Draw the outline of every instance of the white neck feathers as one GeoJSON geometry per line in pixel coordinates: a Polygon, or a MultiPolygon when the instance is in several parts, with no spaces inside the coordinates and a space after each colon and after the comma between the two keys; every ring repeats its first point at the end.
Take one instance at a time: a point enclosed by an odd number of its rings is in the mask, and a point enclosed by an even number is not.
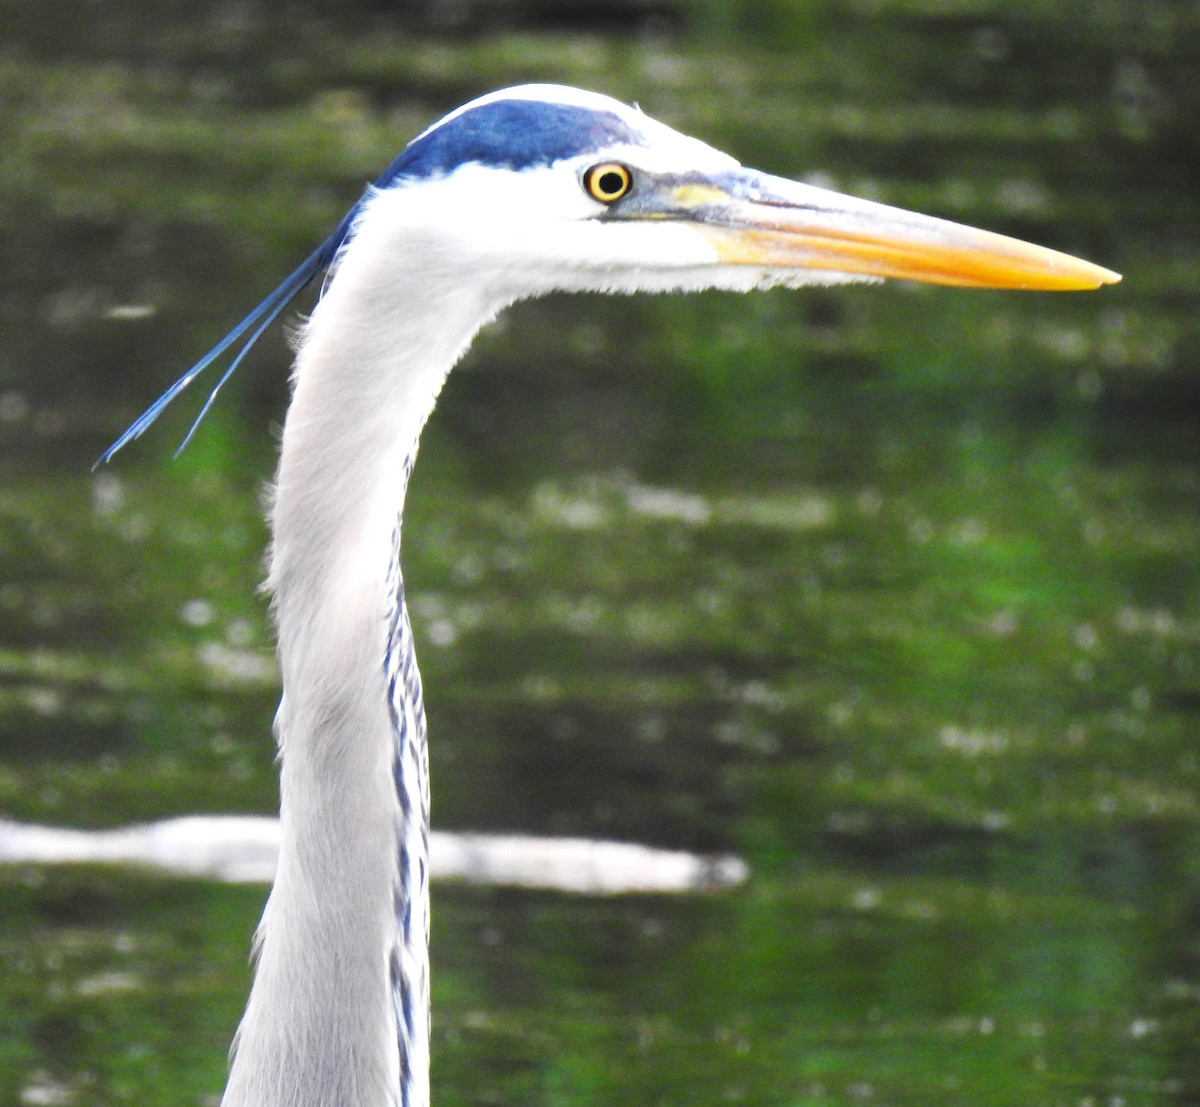
{"type": "MultiPolygon", "coordinates": [[[[425,954],[396,958],[397,912],[405,894],[399,847],[422,838],[427,811],[402,812],[398,788],[419,796],[427,781],[395,778],[425,771],[422,760],[397,759],[395,717],[389,704],[387,650],[397,640],[388,620],[398,579],[390,580],[407,480],[418,438],[447,372],[481,324],[502,304],[482,301],[478,290],[440,300],[434,283],[411,277],[414,243],[389,224],[354,239],[303,335],[294,373],[294,392],[283,435],[275,498],[269,578],[278,626],[283,695],[276,721],[281,760],[282,849],[276,880],[260,926],[255,980],[237,1041],[224,1107],[380,1107],[400,1102],[401,1079],[393,976],[404,970],[420,975],[425,954]]],[[[427,1040],[411,1058],[404,1107],[427,1107],[427,1040]]]]}

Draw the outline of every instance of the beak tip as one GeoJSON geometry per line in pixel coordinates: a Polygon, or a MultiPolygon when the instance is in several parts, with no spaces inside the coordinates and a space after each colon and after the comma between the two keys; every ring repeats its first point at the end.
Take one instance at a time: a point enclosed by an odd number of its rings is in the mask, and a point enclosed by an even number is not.
{"type": "Polygon", "coordinates": [[[1080,267],[1086,266],[1086,269],[1078,273],[1079,279],[1078,284],[1074,286],[1080,290],[1095,290],[1104,286],[1116,284],[1122,282],[1122,274],[1094,264],[1080,262],[1080,267]]]}

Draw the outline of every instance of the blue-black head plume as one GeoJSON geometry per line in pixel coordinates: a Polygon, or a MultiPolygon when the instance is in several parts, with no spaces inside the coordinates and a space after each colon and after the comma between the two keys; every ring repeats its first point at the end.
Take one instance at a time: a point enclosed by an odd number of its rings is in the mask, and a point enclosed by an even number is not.
{"type": "Polygon", "coordinates": [[[223,386],[258,339],[293,300],[314,278],[327,270],[346,238],[359,204],[344,217],[335,232],[209,351],[149,406],[103,453],[92,468],[106,463],[125,445],[141,436],[171,402],[202,372],[240,341],[242,345],[211,392],[177,450],[176,455],[186,447],[223,386]]]}

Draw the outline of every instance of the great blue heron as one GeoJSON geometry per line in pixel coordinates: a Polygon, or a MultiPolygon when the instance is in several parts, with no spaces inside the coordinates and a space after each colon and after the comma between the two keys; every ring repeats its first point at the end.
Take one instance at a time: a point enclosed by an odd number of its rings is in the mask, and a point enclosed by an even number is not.
{"type": "Polygon", "coordinates": [[[428,854],[429,794],[425,716],[400,568],[401,514],[420,434],[447,373],[480,327],[513,301],[561,290],[619,292],[752,289],[892,277],[942,284],[1058,290],[1094,288],[1120,279],[1114,272],[1037,246],[745,169],[731,158],[608,97],[559,86],[529,85],[490,94],[455,111],[414,139],[312,255],[117,440],[102,461],[143,431],[196,374],[242,340],[218,389],[254,341],[313,278],[326,273],[323,295],[301,333],[271,515],[273,532],[268,583],[274,598],[283,693],[275,724],[280,750],[282,845],[277,874],[258,932],[256,969],[223,1100],[226,1107],[427,1107],[429,1096],[428,854]]]}

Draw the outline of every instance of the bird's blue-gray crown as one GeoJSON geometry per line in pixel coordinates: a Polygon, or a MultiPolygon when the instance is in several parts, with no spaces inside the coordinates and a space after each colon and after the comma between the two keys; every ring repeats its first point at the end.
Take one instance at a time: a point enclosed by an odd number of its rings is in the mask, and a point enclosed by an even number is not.
{"type": "Polygon", "coordinates": [[[548,165],[560,160],[621,146],[639,146],[647,144],[643,131],[614,110],[586,104],[506,97],[478,100],[442,120],[412,141],[377,181],[377,187],[387,187],[401,182],[442,176],[467,163],[517,171],[548,165]]]}

